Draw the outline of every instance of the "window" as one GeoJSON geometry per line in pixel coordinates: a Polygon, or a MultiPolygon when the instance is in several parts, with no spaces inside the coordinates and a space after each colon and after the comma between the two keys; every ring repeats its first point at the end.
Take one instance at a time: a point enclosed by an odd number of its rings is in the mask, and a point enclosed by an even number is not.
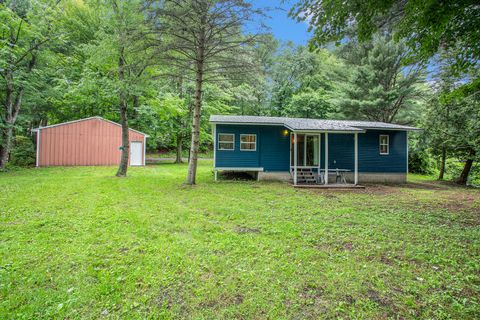
{"type": "Polygon", "coordinates": [[[379,138],[379,145],[380,155],[388,155],[389,153],[389,135],[380,135],[379,138]]]}
{"type": "Polygon", "coordinates": [[[240,150],[243,151],[256,151],[256,135],[254,134],[241,134],[240,137],[240,150]]]}
{"type": "Polygon", "coordinates": [[[234,134],[219,133],[218,136],[218,150],[234,150],[234,143],[235,137],[234,139],[234,134]]]}

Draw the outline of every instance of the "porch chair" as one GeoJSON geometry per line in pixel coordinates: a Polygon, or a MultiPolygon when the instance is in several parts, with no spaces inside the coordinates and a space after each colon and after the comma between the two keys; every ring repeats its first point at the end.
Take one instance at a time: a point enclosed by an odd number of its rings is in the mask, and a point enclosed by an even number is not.
{"type": "Polygon", "coordinates": [[[323,172],[319,170],[318,172],[317,179],[317,183],[320,184],[325,184],[325,177],[323,172]]]}
{"type": "Polygon", "coordinates": [[[338,183],[347,184],[346,179],[344,174],[340,173],[339,169],[337,167],[336,172],[336,181],[337,185],[338,183]]]}

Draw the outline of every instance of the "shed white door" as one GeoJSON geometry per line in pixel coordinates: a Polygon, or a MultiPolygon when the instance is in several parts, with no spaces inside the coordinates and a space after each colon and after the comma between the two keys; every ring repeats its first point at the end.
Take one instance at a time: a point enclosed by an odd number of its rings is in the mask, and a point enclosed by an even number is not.
{"type": "Polygon", "coordinates": [[[143,150],[143,146],[142,142],[131,142],[130,147],[130,165],[133,166],[139,166],[143,165],[142,158],[143,150]]]}

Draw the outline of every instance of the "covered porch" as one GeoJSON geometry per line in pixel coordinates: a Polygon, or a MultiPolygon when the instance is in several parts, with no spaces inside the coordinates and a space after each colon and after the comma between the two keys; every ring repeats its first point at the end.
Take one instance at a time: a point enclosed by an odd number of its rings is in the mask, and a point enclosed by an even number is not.
{"type": "Polygon", "coordinates": [[[363,130],[347,131],[297,131],[291,131],[290,138],[290,172],[295,187],[323,188],[364,188],[358,185],[358,134],[364,132],[363,130]],[[335,134],[331,137],[338,139],[335,144],[329,143],[329,134],[335,134]],[[333,148],[334,157],[330,159],[330,152],[329,148],[333,148]]]}

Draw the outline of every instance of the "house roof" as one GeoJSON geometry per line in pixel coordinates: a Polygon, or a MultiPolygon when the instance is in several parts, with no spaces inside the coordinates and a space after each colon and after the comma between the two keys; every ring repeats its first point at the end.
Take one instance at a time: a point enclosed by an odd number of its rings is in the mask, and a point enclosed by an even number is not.
{"type": "MultiPolygon", "coordinates": [[[[66,125],[79,122],[84,121],[95,119],[101,120],[118,126],[121,126],[121,124],[105,119],[99,116],[92,116],[94,117],[90,117],[71,121],[55,124],[41,127],[31,130],[34,132],[38,132],[39,130],[64,125],[66,125]]],[[[135,129],[129,128],[129,130],[136,132],[143,135],[147,137],[149,137],[148,135],[135,129]]]]}
{"type": "Polygon", "coordinates": [[[212,115],[209,122],[216,123],[239,124],[250,124],[273,125],[282,125],[293,131],[327,131],[350,132],[363,132],[367,129],[400,130],[405,131],[410,131],[421,130],[414,127],[389,123],[370,121],[331,120],[299,118],[275,117],[253,116],[241,116],[219,115],[212,115]]]}

